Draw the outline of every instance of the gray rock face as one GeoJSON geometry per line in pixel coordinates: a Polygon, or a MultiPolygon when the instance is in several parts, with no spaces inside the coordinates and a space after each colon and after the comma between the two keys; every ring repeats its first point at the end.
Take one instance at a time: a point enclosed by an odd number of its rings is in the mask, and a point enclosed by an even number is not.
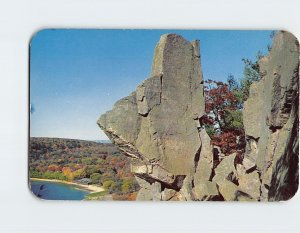
{"type": "Polygon", "coordinates": [[[194,194],[196,200],[206,201],[211,200],[214,198],[220,197],[219,196],[219,192],[217,186],[215,182],[207,181],[206,182],[202,182],[198,184],[196,184],[193,190],[194,194]]]}
{"type": "MultiPolygon", "coordinates": [[[[298,150],[299,146],[298,137],[298,109],[299,105],[298,101],[299,95],[299,45],[297,39],[291,34],[287,32],[279,32],[274,39],[271,51],[268,56],[262,58],[259,63],[262,79],[251,86],[249,99],[244,103],[243,118],[247,143],[247,150],[245,156],[248,161],[244,163],[250,165],[249,169],[256,165],[258,170],[261,175],[261,195],[260,200],[285,200],[291,198],[298,188],[298,150]]],[[[255,173],[256,183],[260,181],[255,173]]],[[[250,179],[255,179],[254,176],[250,179]]]]}
{"type": "Polygon", "coordinates": [[[204,114],[204,104],[203,80],[200,62],[199,41],[189,42],[178,35],[170,34],[163,35],[156,47],[152,67],[151,77],[147,79],[129,96],[118,101],[111,110],[102,115],[97,123],[109,137],[127,156],[131,157],[131,170],[135,175],[141,188],[137,196],[137,200],[151,200],[155,201],[164,200],[212,200],[245,201],[284,200],[293,196],[298,187],[298,117],[299,47],[296,38],[286,32],[278,32],[269,55],[260,60],[260,71],[262,79],[251,86],[249,99],[244,103],[243,118],[247,143],[246,151],[242,163],[236,164],[236,153],[225,156],[218,148],[211,145],[209,136],[200,124],[199,120],[204,114]],[[215,161],[219,163],[216,167],[213,166],[215,161]]]}
{"type": "MultiPolygon", "coordinates": [[[[128,156],[132,157],[132,171],[139,177],[150,183],[160,183],[162,187],[161,192],[166,188],[179,191],[185,182],[190,187],[197,168],[202,166],[205,172],[197,171],[200,181],[209,180],[212,166],[212,153],[207,151],[200,157],[201,148],[210,148],[210,140],[205,131],[199,133],[199,119],[204,113],[203,78],[200,63],[199,41],[190,43],[179,35],[169,34],[162,36],[156,47],[153,61],[151,77],[147,79],[129,96],[122,99],[115,104],[112,110],[101,116],[97,123],[115,144],[128,156]]],[[[142,184],[143,192],[148,189],[142,184]]],[[[138,195],[139,199],[147,195],[138,195]]],[[[164,200],[166,195],[164,191],[164,200]]],[[[151,199],[155,199],[156,195],[151,199]]]]}
{"type": "MultiPolygon", "coordinates": [[[[199,42],[189,42],[180,36],[173,34],[168,34],[162,36],[156,47],[153,61],[151,77],[138,86],[135,92],[117,102],[113,109],[100,117],[98,124],[115,144],[128,156],[132,157],[132,171],[139,177],[150,183],[160,183],[162,187],[161,192],[166,188],[179,191],[183,185],[183,180],[190,176],[191,183],[197,166],[202,166],[202,162],[199,162],[201,146],[208,147],[210,142],[209,138],[202,143],[199,131],[199,119],[204,113],[203,79],[200,64],[199,42]]],[[[205,167],[207,163],[210,171],[212,166],[212,157],[209,151],[203,161],[205,167]]],[[[149,199],[144,190],[151,190],[142,184],[142,191],[138,198],[149,199]]],[[[157,195],[154,191],[151,199],[157,199],[157,195]]],[[[164,192],[163,198],[168,200],[168,195],[164,192]]],[[[207,174],[203,179],[208,179],[211,174],[207,174]]]]}

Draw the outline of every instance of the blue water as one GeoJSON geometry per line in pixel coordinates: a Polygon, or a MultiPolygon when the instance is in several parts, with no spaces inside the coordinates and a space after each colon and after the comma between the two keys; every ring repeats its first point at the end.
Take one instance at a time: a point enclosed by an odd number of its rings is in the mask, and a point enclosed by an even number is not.
{"type": "Polygon", "coordinates": [[[78,189],[73,185],[66,184],[53,182],[41,181],[30,181],[31,187],[32,192],[37,196],[43,199],[50,200],[82,200],[89,192],[84,190],[78,189]]]}

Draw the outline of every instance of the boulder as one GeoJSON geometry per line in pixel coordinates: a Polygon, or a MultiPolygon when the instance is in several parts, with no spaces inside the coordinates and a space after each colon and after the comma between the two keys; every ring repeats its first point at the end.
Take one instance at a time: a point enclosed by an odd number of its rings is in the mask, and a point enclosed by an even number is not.
{"type": "Polygon", "coordinates": [[[152,194],[151,195],[153,199],[153,201],[160,201],[162,199],[161,194],[161,183],[159,182],[154,182],[151,186],[151,190],[152,194]]]}
{"type": "Polygon", "coordinates": [[[195,196],[195,199],[198,200],[202,201],[206,200],[210,200],[214,198],[219,196],[219,192],[217,188],[217,186],[215,182],[207,181],[196,185],[195,186],[193,189],[193,192],[195,196]]]}
{"type": "Polygon", "coordinates": [[[195,186],[201,184],[206,184],[210,179],[212,173],[213,167],[213,147],[210,143],[210,138],[204,129],[199,132],[201,140],[202,145],[201,150],[201,157],[199,153],[199,160],[195,162],[198,163],[194,166],[196,167],[196,171],[194,175],[194,179],[193,181],[195,186]]]}
{"type": "Polygon", "coordinates": [[[192,192],[193,186],[193,177],[191,176],[187,176],[184,180],[181,188],[179,192],[180,192],[180,198],[185,201],[189,201],[193,200],[192,192]]]}
{"type": "Polygon", "coordinates": [[[175,196],[177,193],[175,190],[171,189],[169,189],[165,188],[161,193],[161,200],[166,201],[170,200],[175,197],[175,196]]]}
{"type": "Polygon", "coordinates": [[[153,199],[151,190],[147,189],[146,189],[142,187],[138,192],[136,199],[136,201],[152,201],[153,199]]]}
{"type": "Polygon", "coordinates": [[[236,165],[237,177],[240,177],[246,174],[246,169],[242,164],[238,164],[236,165]]]}
{"type": "Polygon", "coordinates": [[[254,169],[256,166],[255,162],[254,162],[250,159],[246,157],[245,157],[242,162],[244,169],[245,167],[246,172],[248,172],[250,170],[254,169]]]}
{"type": "Polygon", "coordinates": [[[219,185],[225,180],[227,180],[231,178],[230,176],[236,177],[237,175],[237,173],[234,165],[234,161],[236,157],[236,153],[233,153],[233,154],[226,156],[215,169],[215,171],[214,169],[215,175],[212,180],[218,184],[219,185]]]}
{"type": "Polygon", "coordinates": [[[223,197],[225,201],[236,201],[237,199],[237,192],[239,191],[238,186],[231,182],[227,180],[222,180],[224,181],[219,182],[219,191],[222,196],[223,197]]]}
{"type": "Polygon", "coordinates": [[[260,179],[259,175],[257,171],[253,171],[252,173],[241,175],[238,180],[239,185],[238,186],[239,190],[240,190],[252,197],[252,199],[257,200],[261,199],[260,198],[260,185],[261,187],[260,179]]]}

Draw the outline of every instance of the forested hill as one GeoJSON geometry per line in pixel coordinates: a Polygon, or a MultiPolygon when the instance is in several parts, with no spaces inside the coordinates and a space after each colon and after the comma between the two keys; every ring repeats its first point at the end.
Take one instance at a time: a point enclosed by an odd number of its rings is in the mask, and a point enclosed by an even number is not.
{"type": "Polygon", "coordinates": [[[126,199],[134,198],[135,193],[138,189],[138,186],[133,175],[130,171],[129,159],[122,154],[113,144],[107,143],[100,143],[89,141],[71,139],[51,138],[42,138],[30,137],[29,154],[29,174],[30,178],[41,178],[74,181],[102,186],[110,192],[117,199],[126,199]]]}

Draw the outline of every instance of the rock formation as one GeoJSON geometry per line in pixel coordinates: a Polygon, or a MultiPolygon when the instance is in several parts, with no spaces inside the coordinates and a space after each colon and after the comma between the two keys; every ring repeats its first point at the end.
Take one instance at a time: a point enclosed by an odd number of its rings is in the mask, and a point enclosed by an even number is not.
{"type": "Polygon", "coordinates": [[[260,200],[285,200],[290,198],[294,195],[298,188],[298,161],[299,141],[298,136],[299,86],[299,45],[297,39],[291,34],[287,32],[279,32],[274,39],[271,51],[268,56],[262,58],[259,63],[261,79],[260,81],[251,85],[249,99],[244,103],[243,120],[245,129],[247,144],[245,159],[255,166],[254,174],[259,173],[259,177],[256,175],[256,183],[261,183],[260,190],[260,200]]]}
{"type": "Polygon", "coordinates": [[[141,188],[136,200],[277,200],[288,199],[297,190],[298,180],[298,64],[299,53],[296,39],[290,33],[280,32],[276,37],[270,54],[260,61],[262,80],[252,85],[249,98],[245,103],[243,112],[247,144],[246,153],[241,164],[235,163],[236,153],[225,156],[217,151],[217,155],[221,161],[217,167],[213,168],[214,152],[218,150],[211,145],[209,137],[201,123],[201,118],[204,114],[204,102],[203,79],[200,63],[199,41],[189,42],[177,34],[167,34],[162,36],[156,47],[152,67],[151,77],[147,79],[129,96],[118,101],[111,110],[102,115],[97,123],[109,137],[127,156],[131,157],[131,168],[141,188]]]}

